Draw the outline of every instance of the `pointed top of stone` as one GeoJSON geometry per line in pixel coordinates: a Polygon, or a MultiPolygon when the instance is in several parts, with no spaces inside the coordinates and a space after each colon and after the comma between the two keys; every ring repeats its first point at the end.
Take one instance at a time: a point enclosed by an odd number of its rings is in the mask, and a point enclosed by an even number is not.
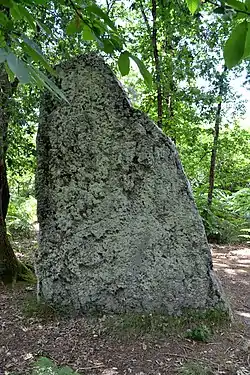
{"type": "Polygon", "coordinates": [[[41,231],[37,267],[42,293],[46,299],[81,311],[126,312],[159,312],[169,314],[178,314],[187,308],[196,309],[220,308],[226,310],[227,306],[221,287],[213,272],[211,255],[200,216],[195,205],[190,188],[174,145],[146,115],[131,106],[125,92],[110,69],[98,55],[92,54],[75,58],[58,66],[58,70],[62,89],[71,105],[52,100],[48,95],[42,109],[37,141],[38,163],[37,178],[38,215],[41,231]]]}

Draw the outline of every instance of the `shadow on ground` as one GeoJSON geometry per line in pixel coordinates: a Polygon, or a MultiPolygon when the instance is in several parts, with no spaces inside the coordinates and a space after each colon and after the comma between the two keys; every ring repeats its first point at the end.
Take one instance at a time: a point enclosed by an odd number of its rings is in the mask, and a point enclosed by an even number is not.
{"type": "Polygon", "coordinates": [[[250,246],[245,244],[233,245],[229,246],[225,245],[212,245],[213,258],[214,268],[217,272],[229,297],[235,313],[237,315],[249,326],[249,332],[250,330],[250,246]]]}

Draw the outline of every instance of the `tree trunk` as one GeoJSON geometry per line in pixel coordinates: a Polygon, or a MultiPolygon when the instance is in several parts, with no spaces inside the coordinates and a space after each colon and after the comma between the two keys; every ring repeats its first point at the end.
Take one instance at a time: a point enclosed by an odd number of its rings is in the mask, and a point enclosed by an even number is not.
{"type": "Polygon", "coordinates": [[[158,118],[157,123],[160,128],[164,127],[163,126],[163,101],[162,86],[161,73],[161,69],[159,53],[157,45],[157,0],[152,0],[152,11],[151,9],[153,21],[152,32],[152,41],[153,51],[155,66],[156,79],[157,93],[157,110],[158,118]]]}
{"type": "Polygon", "coordinates": [[[153,63],[155,67],[155,72],[157,92],[157,124],[161,129],[163,126],[163,93],[162,86],[161,71],[161,67],[159,53],[157,45],[157,0],[152,0],[152,5],[151,12],[153,20],[152,29],[151,27],[143,6],[142,1],[139,2],[140,8],[144,21],[146,25],[149,36],[151,40],[152,49],[153,57],[153,63]]]}
{"type": "Polygon", "coordinates": [[[10,101],[13,91],[11,83],[10,83],[6,72],[3,65],[0,65],[0,280],[5,284],[14,282],[17,276],[18,268],[18,261],[13,250],[8,238],[6,228],[6,223],[5,221],[8,209],[9,201],[9,190],[8,186],[6,165],[7,139],[7,133],[10,116],[10,101]]]}
{"type": "Polygon", "coordinates": [[[216,159],[218,144],[219,137],[219,133],[221,121],[221,115],[222,105],[224,90],[224,85],[225,73],[227,69],[225,66],[224,71],[224,72],[223,72],[220,77],[219,82],[219,102],[217,106],[215,121],[215,123],[213,145],[211,156],[210,168],[209,175],[209,182],[208,197],[207,204],[208,202],[208,207],[211,207],[213,198],[214,186],[215,177],[216,159]]]}

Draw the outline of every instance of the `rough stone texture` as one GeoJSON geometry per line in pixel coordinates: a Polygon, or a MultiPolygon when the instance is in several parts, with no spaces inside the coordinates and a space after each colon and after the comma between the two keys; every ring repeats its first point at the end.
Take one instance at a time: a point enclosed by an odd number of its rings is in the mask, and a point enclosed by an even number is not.
{"type": "Polygon", "coordinates": [[[226,308],[222,291],[213,273],[211,257],[201,220],[199,216],[186,178],[174,145],[146,115],[132,108],[122,88],[108,66],[96,54],[76,58],[58,67],[61,86],[71,104],[59,103],[48,94],[43,103],[37,141],[38,151],[37,192],[40,229],[40,247],[37,262],[37,271],[42,294],[49,301],[83,311],[128,312],[163,312],[169,314],[179,314],[185,308],[226,308]]]}

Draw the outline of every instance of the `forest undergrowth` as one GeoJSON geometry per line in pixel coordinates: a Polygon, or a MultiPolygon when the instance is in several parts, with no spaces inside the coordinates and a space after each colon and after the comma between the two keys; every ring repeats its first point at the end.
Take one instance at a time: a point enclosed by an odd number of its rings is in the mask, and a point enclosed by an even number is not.
{"type": "MultiPolygon", "coordinates": [[[[64,314],[59,314],[51,307],[45,304],[36,302],[36,286],[23,283],[18,283],[13,291],[1,287],[0,300],[0,373],[6,375],[46,374],[57,375],[83,374],[94,375],[119,375],[123,374],[146,375],[180,374],[185,375],[207,375],[211,374],[250,375],[250,294],[249,290],[250,272],[250,246],[246,244],[238,245],[212,245],[214,266],[229,299],[233,310],[234,320],[229,322],[222,316],[214,314],[206,317],[178,318],[174,319],[160,316],[134,315],[115,316],[109,317],[105,315],[70,317],[64,314]]],[[[26,252],[29,244],[31,255],[35,245],[35,238],[30,243],[26,240],[21,244],[14,243],[19,255],[28,259],[27,255],[22,254],[25,245],[26,252]]]]}

